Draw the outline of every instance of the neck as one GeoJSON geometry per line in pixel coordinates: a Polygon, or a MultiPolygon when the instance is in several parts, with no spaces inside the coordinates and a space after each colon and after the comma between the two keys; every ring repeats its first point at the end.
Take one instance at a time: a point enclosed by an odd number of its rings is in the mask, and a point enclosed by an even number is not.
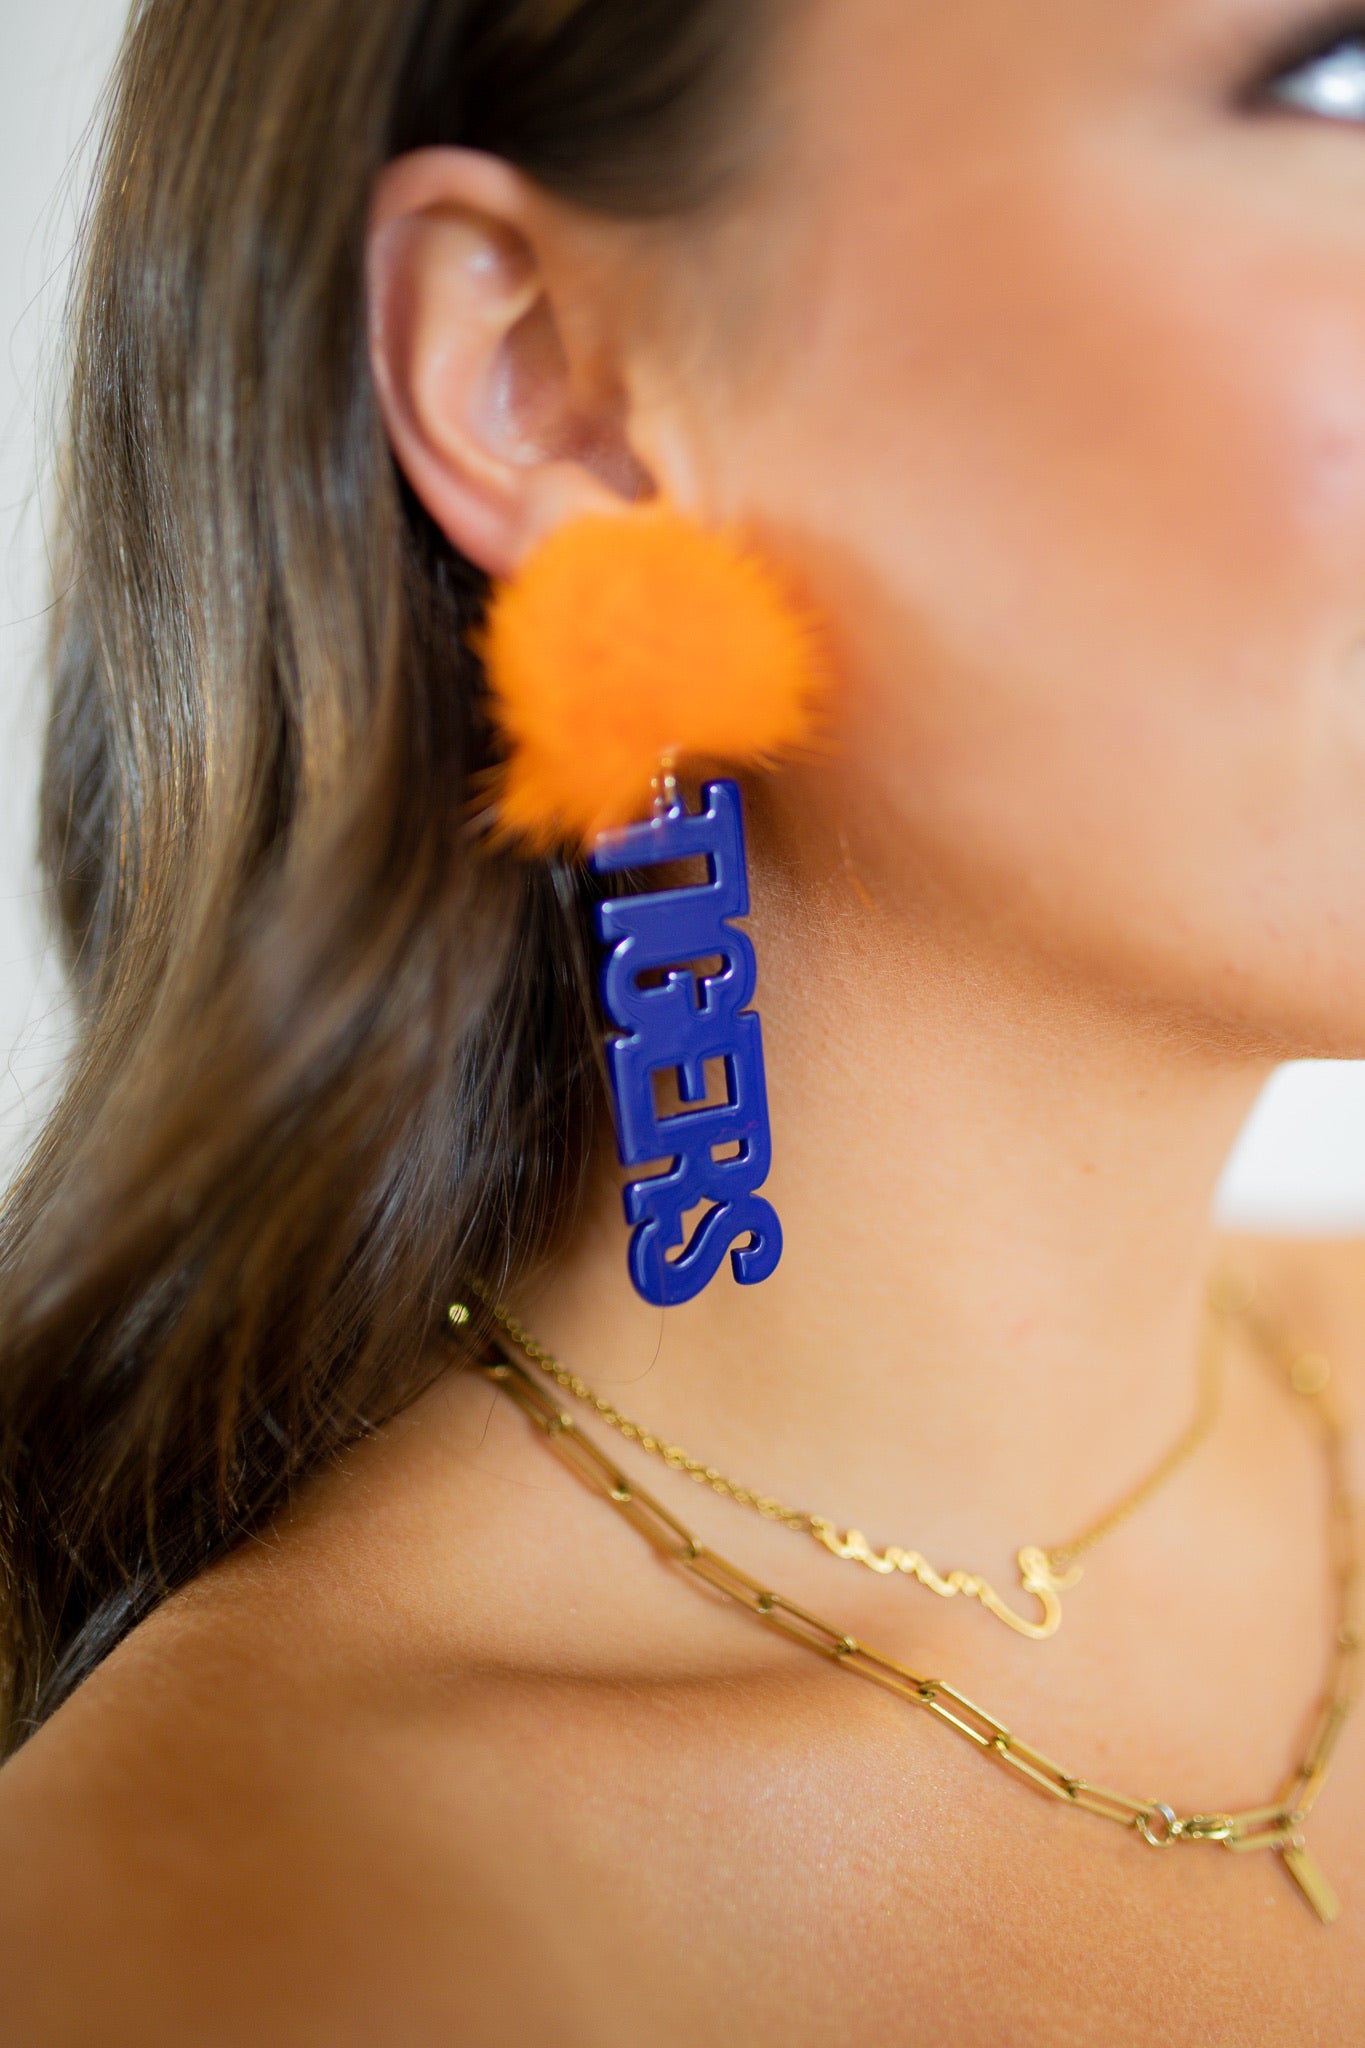
{"type": "Polygon", "coordinates": [[[771,872],[762,877],[753,919],[776,1152],[768,1193],[783,1221],[787,1250],[777,1276],[760,1288],[736,1287],[727,1268],[700,1301],[662,1316],[630,1292],[617,1175],[604,1172],[572,1245],[545,1282],[518,1304],[539,1337],[627,1413],[747,1484],[886,1541],[925,1545],[956,1559],[1065,1539],[1143,1470],[1191,1414],[1207,1280],[1216,1252],[1210,1205],[1223,1161],[1268,1069],[1266,1060],[1207,1045],[1166,1018],[1071,982],[927,912],[901,926],[860,902],[855,888],[792,898],[771,872]]]}

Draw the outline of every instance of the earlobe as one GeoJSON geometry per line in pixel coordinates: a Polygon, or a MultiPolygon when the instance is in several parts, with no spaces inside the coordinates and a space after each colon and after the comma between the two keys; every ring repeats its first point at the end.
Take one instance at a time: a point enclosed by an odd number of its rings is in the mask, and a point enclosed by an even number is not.
{"type": "Polygon", "coordinates": [[[572,371],[532,237],[525,183],[513,169],[472,152],[438,149],[402,159],[384,173],[371,210],[367,261],[370,348],[378,400],[390,443],[410,485],[454,546],[493,576],[511,576],[534,544],[563,521],[587,511],[614,511],[649,491],[612,416],[588,417],[575,401],[572,371]]]}

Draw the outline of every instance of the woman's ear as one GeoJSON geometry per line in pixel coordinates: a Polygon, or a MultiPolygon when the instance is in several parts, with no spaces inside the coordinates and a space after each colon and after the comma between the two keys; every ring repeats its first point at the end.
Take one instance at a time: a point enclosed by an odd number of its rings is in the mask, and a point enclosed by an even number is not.
{"type": "Polygon", "coordinates": [[[409,155],[388,166],[377,186],[369,221],[367,261],[370,350],[382,416],[393,451],[417,497],[457,549],[494,577],[512,575],[539,539],[579,512],[620,510],[654,491],[625,438],[625,396],[600,347],[589,345],[581,323],[566,320],[548,288],[544,241],[555,232],[559,216],[516,169],[479,152],[438,148],[409,155]]]}

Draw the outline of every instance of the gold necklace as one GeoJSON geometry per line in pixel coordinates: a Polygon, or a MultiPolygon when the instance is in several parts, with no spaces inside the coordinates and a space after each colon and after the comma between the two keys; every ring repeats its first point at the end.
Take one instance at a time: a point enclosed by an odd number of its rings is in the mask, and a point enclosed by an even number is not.
{"type": "MultiPolygon", "coordinates": [[[[1039,1603],[1038,1619],[1016,1612],[982,1575],[957,1568],[941,1576],[921,1551],[893,1546],[877,1552],[860,1529],[840,1533],[830,1518],[789,1508],[780,1499],[733,1481],[716,1469],[630,1419],[543,1347],[508,1312],[482,1289],[475,1291],[496,1322],[528,1360],[624,1438],[696,1482],[767,1520],[811,1537],[835,1557],[865,1567],[880,1576],[904,1575],[941,1599],[970,1599],[1016,1634],[1036,1642],[1055,1636],[1062,1622],[1061,1596],[1078,1585],[1084,1573],[1080,1559],[1132,1518],[1181,1470],[1209,1436],[1221,1410],[1224,1381],[1220,1326],[1224,1311],[1215,1287],[1201,1350],[1200,1392],[1194,1416],[1178,1441],[1118,1504],[1067,1542],[1048,1548],[1028,1543],[1017,1552],[1021,1591],[1039,1603]]],[[[449,1313],[456,1328],[469,1321],[469,1310],[458,1304],[449,1313]]]]}
{"type": "Polygon", "coordinates": [[[799,1645],[930,1714],[986,1758],[1049,1798],[1135,1833],[1153,1850],[1215,1843],[1235,1854],[1273,1851],[1324,1925],[1340,1917],[1340,1900],[1305,1842],[1303,1828],[1323,1789],[1343,1728],[1358,1700],[1362,1636],[1358,1607],[1359,1551],[1345,1428],[1331,1397],[1327,1361],[1292,1346],[1247,1297],[1239,1304],[1250,1331],[1267,1357],[1283,1369],[1294,1393],[1317,1412],[1330,1478],[1329,1519],[1338,1601],[1330,1664],[1321,1709],[1303,1759],[1278,1796],[1260,1809],[1181,1815],[1166,1801],[1136,1799],[1072,1775],[954,1688],[885,1656],[757,1581],[705,1545],[604,1453],[495,1337],[475,1362],[545,1436],[558,1457],[668,1560],[799,1645]]]}

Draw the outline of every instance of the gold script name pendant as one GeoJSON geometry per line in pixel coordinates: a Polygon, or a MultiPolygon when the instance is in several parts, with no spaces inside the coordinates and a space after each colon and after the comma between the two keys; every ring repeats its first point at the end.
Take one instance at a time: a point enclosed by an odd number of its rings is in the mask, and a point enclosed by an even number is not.
{"type": "Polygon", "coordinates": [[[1025,1545],[1017,1554],[1022,1593],[1037,1600],[1042,1610],[1038,1620],[1016,1612],[983,1576],[957,1569],[942,1577],[921,1553],[893,1546],[876,1553],[861,1530],[851,1530],[841,1536],[826,1518],[810,1517],[810,1532],[833,1556],[862,1565],[881,1576],[907,1575],[941,1599],[972,1599],[1011,1630],[1033,1641],[1045,1641],[1057,1633],[1062,1621],[1061,1595],[1079,1584],[1084,1568],[1077,1563],[1060,1569],[1060,1560],[1035,1545],[1025,1545]]]}

